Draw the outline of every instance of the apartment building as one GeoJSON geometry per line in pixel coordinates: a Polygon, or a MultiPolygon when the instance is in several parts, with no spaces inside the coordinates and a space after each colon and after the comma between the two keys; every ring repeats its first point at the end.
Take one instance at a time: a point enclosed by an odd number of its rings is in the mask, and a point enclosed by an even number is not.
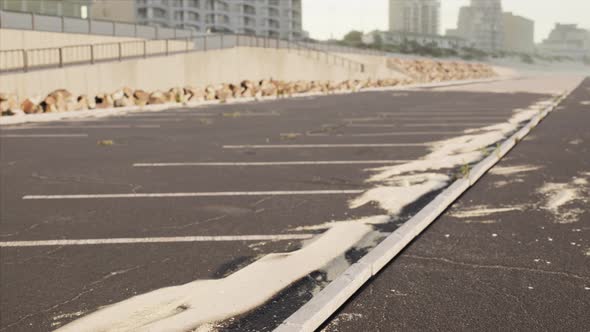
{"type": "Polygon", "coordinates": [[[534,21],[521,16],[515,15],[509,12],[505,12],[503,15],[503,25],[504,29],[502,50],[523,53],[532,53],[535,51],[534,34],[534,28],[535,26],[534,21]]]}
{"type": "Polygon", "coordinates": [[[28,12],[56,16],[63,16],[144,24],[154,26],[187,29],[202,33],[213,32],[220,32],[246,34],[294,40],[305,38],[306,34],[302,28],[302,0],[0,0],[0,6],[1,10],[28,12]]]}
{"type": "Polygon", "coordinates": [[[62,16],[86,19],[90,17],[90,10],[93,0],[0,0],[0,10],[23,12],[30,12],[35,14],[53,16],[62,16]]]}
{"type": "Polygon", "coordinates": [[[246,34],[271,37],[278,37],[286,39],[300,39],[304,37],[302,26],[302,7],[301,0],[135,0],[137,22],[150,25],[190,29],[200,32],[220,32],[246,34]]]}
{"type": "Polygon", "coordinates": [[[447,35],[464,38],[473,42],[476,48],[487,51],[498,51],[503,49],[504,39],[504,23],[501,0],[471,0],[470,6],[461,7],[458,22],[458,29],[447,30],[447,35]]]}
{"type": "Polygon", "coordinates": [[[395,31],[378,31],[376,30],[363,35],[362,40],[364,44],[374,44],[378,39],[385,45],[399,46],[407,42],[414,42],[422,46],[434,46],[445,49],[458,49],[466,47],[472,47],[473,45],[468,41],[462,38],[449,36],[421,34],[395,31]]]}
{"type": "Polygon", "coordinates": [[[440,9],[441,5],[440,0],[390,0],[389,15],[390,31],[429,35],[438,35],[440,27],[440,9]]]}
{"type": "Polygon", "coordinates": [[[564,56],[578,58],[590,57],[590,31],[580,28],[574,24],[560,24],[558,22],[547,38],[539,46],[539,50],[544,54],[556,56],[564,56]]]}

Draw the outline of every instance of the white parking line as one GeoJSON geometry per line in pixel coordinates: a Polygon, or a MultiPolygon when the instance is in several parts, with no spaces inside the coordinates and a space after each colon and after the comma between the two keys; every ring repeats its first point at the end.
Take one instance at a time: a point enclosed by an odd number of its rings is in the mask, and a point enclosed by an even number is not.
{"type": "Polygon", "coordinates": [[[5,135],[0,135],[0,138],[71,138],[88,137],[88,134],[9,134],[5,135]]]}
{"type": "Polygon", "coordinates": [[[444,131],[434,132],[422,131],[420,132],[397,132],[375,133],[371,133],[349,134],[335,134],[337,135],[329,134],[309,134],[306,136],[315,137],[340,137],[344,138],[349,137],[378,137],[399,136],[403,136],[426,135],[455,135],[462,134],[462,131],[444,131]]]}
{"type": "Polygon", "coordinates": [[[400,113],[390,112],[382,112],[377,114],[386,117],[402,116],[403,117],[423,116],[428,117],[453,117],[457,116],[461,117],[465,116],[466,117],[474,116],[495,117],[510,117],[512,113],[504,114],[500,114],[494,115],[488,114],[481,112],[474,112],[471,111],[467,112],[404,112],[400,113]]]}
{"type": "Polygon", "coordinates": [[[222,147],[225,149],[285,149],[308,148],[339,148],[362,147],[420,147],[429,146],[429,143],[388,143],[386,144],[310,144],[268,145],[226,145],[222,147]]]}
{"type": "Polygon", "coordinates": [[[406,121],[410,122],[419,121],[426,121],[424,120],[433,121],[459,121],[463,120],[476,121],[480,121],[478,120],[484,121],[488,120],[503,121],[507,120],[510,116],[502,117],[481,117],[459,116],[448,117],[440,116],[436,116],[432,115],[427,117],[384,117],[380,120],[385,120],[406,121]]]}
{"type": "Polygon", "coordinates": [[[169,117],[179,116],[192,117],[211,117],[220,115],[221,114],[203,113],[182,113],[178,112],[180,113],[143,113],[127,114],[127,117],[134,118],[139,118],[144,117],[148,118],[169,117]]]}
{"type": "Polygon", "coordinates": [[[3,130],[22,130],[43,129],[118,129],[141,128],[146,128],[144,129],[153,128],[160,128],[160,125],[73,125],[69,126],[35,126],[11,127],[1,129],[3,130]]]}
{"type": "Polygon", "coordinates": [[[471,126],[488,126],[494,124],[493,122],[473,123],[465,123],[458,122],[454,123],[432,123],[410,124],[403,124],[404,127],[452,127],[471,126]]]}
{"type": "Polygon", "coordinates": [[[136,163],[132,165],[135,167],[171,167],[194,166],[288,166],[311,165],[347,165],[370,164],[395,164],[408,162],[405,160],[355,160],[353,161],[300,161],[278,162],[193,162],[171,163],[136,163]]]}
{"type": "Polygon", "coordinates": [[[231,236],[199,236],[177,237],[163,237],[141,238],[126,238],[104,239],[81,239],[59,240],[20,241],[12,241],[0,242],[0,247],[29,247],[52,246],[68,246],[91,245],[120,244],[134,244],[157,243],[172,243],[195,242],[218,242],[241,241],[269,241],[292,240],[303,240],[312,238],[315,234],[288,234],[286,235],[253,235],[231,236]]]}
{"type": "Polygon", "coordinates": [[[97,199],[120,198],[172,198],[195,197],[216,197],[239,196],[278,196],[301,195],[331,195],[354,194],[364,193],[364,190],[309,190],[305,191],[259,191],[237,192],[204,192],[182,193],[152,193],[112,194],[89,194],[67,195],[27,195],[22,198],[24,200],[48,200],[71,199],[97,199]]]}

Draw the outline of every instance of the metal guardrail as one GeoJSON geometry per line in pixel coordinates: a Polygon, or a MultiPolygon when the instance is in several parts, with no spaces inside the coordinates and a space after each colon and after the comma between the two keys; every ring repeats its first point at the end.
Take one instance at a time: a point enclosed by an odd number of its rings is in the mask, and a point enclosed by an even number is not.
{"type": "Polygon", "coordinates": [[[128,23],[97,20],[85,19],[69,17],[44,15],[26,12],[16,12],[0,10],[0,28],[9,29],[29,30],[54,32],[88,34],[109,36],[128,37],[147,39],[162,39],[185,38],[193,37],[199,35],[192,30],[158,27],[128,23]]]}
{"type": "Polygon", "coordinates": [[[341,66],[355,71],[364,72],[364,64],[320,50],[313,49],[296,42],[272,38],[243,35],[226,35],[222,34],[180,39],[150,40],[129,41],[116,43],[105,43],[89,45],[79,45],[54,48],[7,50],[0,50],[0,72],[28,71],[51,68],[58,68],[72,65],[89,64],[110,61],[120,61],[128,59],[150,57],[192,52],[201,52],[238,47],[251,47],[281,49],[331,64],[341,66]]]}
{"type": "Polygon", "coordinates": [[[323,42],[301,42],[301,44],[305,46],[310,48],[327,52],[337,53],[359,54],[364,55],[385,56],[389,53],[378,50],[365,48],[352,47],[329,43],[323,42]]]}

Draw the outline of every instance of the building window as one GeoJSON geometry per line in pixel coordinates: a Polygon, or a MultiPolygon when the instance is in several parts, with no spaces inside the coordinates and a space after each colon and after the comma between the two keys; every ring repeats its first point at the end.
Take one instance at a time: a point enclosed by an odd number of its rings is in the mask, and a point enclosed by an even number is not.
{"type": "Polygon", "coordinates": [[[140,8],[137,13],[139,18],[142,19],[148,18],[147,17],[147,9],[145,8],[140,8]]]}
{"type": "Polygon", "coordinates": [[[84,5],[80,7],[80,17],[83,19],[87,19],[88,17],[88,7],[84,5]]]}
{"type": "Polygon", "coordinates": [[[188,12],[188,20],[191,21],[199,21],[200,19],[199,14],[197,13],[192,12],[188,12]]]}
{"type": "Polygon", "coordinates": [[[153,8],[153,16],[156,18],[166,18],[166,11],[160,8],[153,8]]]}

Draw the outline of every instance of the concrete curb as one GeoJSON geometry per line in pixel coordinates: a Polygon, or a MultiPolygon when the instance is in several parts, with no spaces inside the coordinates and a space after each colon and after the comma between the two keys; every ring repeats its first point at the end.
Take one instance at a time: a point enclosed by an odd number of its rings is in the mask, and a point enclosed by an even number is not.
{"type": "Polygon", "coordinates": [[[522,128],[502,143],[492,154],[481,161],[470,171],[467,177],[455,181],[413,217],[402,225],[356,263],[351,266],[340,276],[288,318],[278,327],[274,330],[275,332],[314,331],[328,319],[364,284],[374,276],[435,220],[457,199],[472,186],[490,169],[498,162],[523,138],[566,98],[572,91],[568,91],[535,116],[522,128]]]}
{"type": "MultiPolygon", "coordinates": [[[[29,115],[5,116],[0,117],[0,126],[17,124],[49,122],[62,120],[100,118],[125,115],[129,113],[148,112],[156,112],[163,111],[185,107],[200,107],[223,104],[221,101],[215,100],[213,101],[204,101],[181,103],[173,103],[153,105],[121,107],[56,113],[48,113],[29,115]]],[[[347,90],[337,91],[331,94],[327,94],[319,92],[306,93],[298,94],[287,97],[266,97],[256,98],[252,97],[244,98],[229,99],[224,103],[231,104],[235,104],[286,99],[305,98],[309,97],[348,94],[362,92],[399,91],[422,88],[451,86],[461,84],[483,83],[493,80],[506,80],[512,78],[503,78],[497,77],[492,79],[452,81],[434,83],[418,84],[380,88],[370,88],[358,90],[347,90]]]]}

